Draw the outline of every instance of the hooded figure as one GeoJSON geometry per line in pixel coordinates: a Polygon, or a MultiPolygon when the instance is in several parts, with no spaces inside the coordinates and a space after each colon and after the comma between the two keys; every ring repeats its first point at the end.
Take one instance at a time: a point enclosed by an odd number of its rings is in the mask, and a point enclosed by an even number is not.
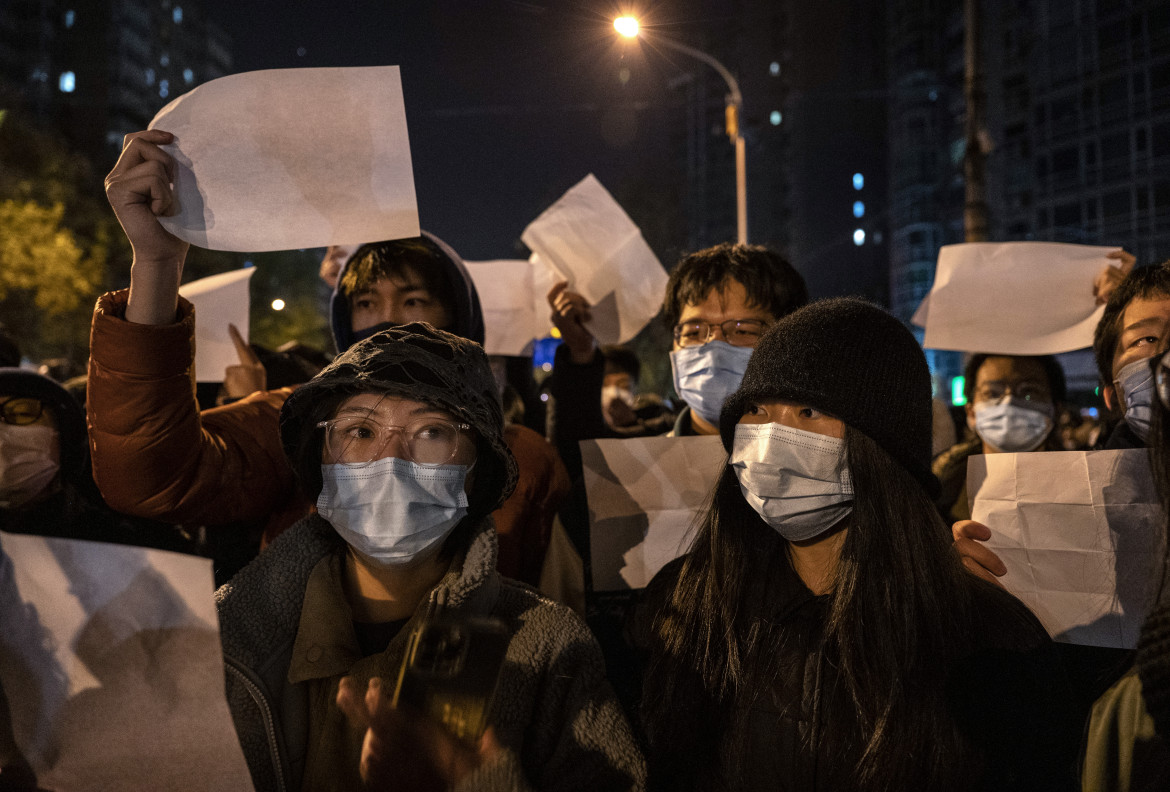
{"type": "Polygon", "coordinates": [[[351,302],[355,289],[369,289],[378,278],[415,276],[418,280],[414,285],[422,285],[438,299],[451,307],[452,317],[441,329],[483,345],[485,336],[481,306],[474,284],[461,258],[451,247],[425,229],[420,237],[388,242],[367,243],[358,248],[343,265],[330,301],[330,325],[337,351],[344,352],[354,343],[394,324],[390,322],[380,322],[355,332],[351,302]],[[365,268],[365,272],[359,274],[354,271],[365,268]]]}
{"type": "Polygon", "coordinates": [[[92,479],[84,409],[59,383],[36,373],[17,368],[0,368],[0,530],[150,546],[189,552],[192,546],[169,527],[116,514],[104,503],[92,479]]]}
{"type": "MultiPolygon", "coordinates": [[[[598,647],[580,618],[495,572],[496,538],[490,514],[516,486],[516,465],[503,438],[503,417],[487,357],[479,346],[421,323],[379,332],[356,344],[286,401],[279,420],[284,451],[308,497],[326,505],[330,481],[353,470],[362,478],[380,475],[374,468],[424,467],[441,477],[450,466],[466,473],[463,514],[441,540],[407,566],[382,565],[366,543],[353,544],[352,524],[407,490],[361,490],[343,524],[327,508],[298,522],[217,593],[227,672],[228,700],[257,789],[360,788],[359,768],[364,732],[349,725],[335,703],[343,675],[364,689],[372,678],[394,685],[411,632],[438,601],[459,615],[500,618],[511,632],[500,685],[487,720],[502,749],[458,781],[457,789],[640,789],[643,776],[642,760],[607,681],[598,647]],[[388,403],[407,405],[406,415],[428,414],[457,425],[474,444],[457,466],[413,460],[419,440],[409,427],[391,427],[390,439],[373,458],[350,463],[330,450],[327,435],[352,402],[371,396],[369,418],[388,403]],[[358,570],[378,578],[386,572],[386,592],[408,577],[413,595],[369,601],[358,570]],[[387,607],[405,608],[404,618],[373,622],[359,620],[360,614],[387,607]],[[415,586],[428,573],[429,585],[415,586]]],[[[392,533],[409,535],[428,506],[415,500],[412,507],[399,510],[392,533]]],[[[374,548],[384,541],[383,525],[369,525],[374,548]]],[[[363,438],[380,427],[370,423],[362,425],[363,438]]]]}
{"type": "MultiPolygon", "coordinates": [[[[124,321],[127,292],[104,294],[95,312],[91,344],[89,411],[94,446],[95,478],[109,503],[130,513],[191,525],[262,524],[268,542],[307,511],[310,505],[299,494],[278,442],[277,417],[291,387],[254,393],[230,405],[199,413],[190,392],[194,321],[191,305],[180,297],[175,324],[148,327],[124,321]]],[[[389,327],[420,320],[477,343],[484,341],[483,319],[476,290],[460,257],[434,235],[425,232],[418,238],[363,244],[344,264],[332,299],[330,320],[338,350],[345,352],[355,340],[389,327]]],[[[563,466],[543,437],[523,427],[509,426],[506,440],[520,466],[520,484],[497,516],[503,573],[536,584],[554,514],[569,485],[563,466]]]]}

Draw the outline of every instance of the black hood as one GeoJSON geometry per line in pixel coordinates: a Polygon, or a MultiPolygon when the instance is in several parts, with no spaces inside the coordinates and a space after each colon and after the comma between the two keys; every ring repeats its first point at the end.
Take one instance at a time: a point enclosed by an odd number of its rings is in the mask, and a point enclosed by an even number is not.
{"type": "Polygon", "coordinates": [[[26,397],[38,399],[52,410],[57,423],[57,429],[60,440],[60,462],[62,478],[79,487],[89,494],[97,494],[90,473],[86,419],[84,410],[75,398],[58,383],[37,373],[17,368],[0,368],[0,394],[10,397],[26,397]]]}
{"type": "Polygon", "coordinates": [[[280,414],[280,429],[283,447],[306,493],[315,499],[320,493],[321,444],[324,437],[318,423],[330,417],[322,408],[331,404],[335,409],[340,396],[364,392],[384,392],[427,403],[444,410],[473,426],[480,440],[475,482],[470,497],[470,513],[479,519],[499,507],[515,488],[519,470],[504,438],[504,418],[494,377],[483,347],[422,323],[414,323],[379,332],[353,345],[307,384],[301,386],[285,401],[280,414]]]}
{"type": "MultiPolygon", "coordinates": [[[[462,259],[454,250],[439,238],[424,230],[419,237],[410,240],[423,242],[434,249],[440,261],[446,264],[442,273],[449,281],[454,300],[451,325],[443,330],[472,341],[482,346],[485,338],[483,316],[477,291],[462,259]]],[[[348,300],[339,292],[342,280],[351,262],[358,260],[373,246],[393,243],[377,242],[363,245],[349,257],[338,274],[337,285],[331,297],[330,312],[331,329],[338,354],[344,353],[356,340],[352,327],[348,300]]]]}

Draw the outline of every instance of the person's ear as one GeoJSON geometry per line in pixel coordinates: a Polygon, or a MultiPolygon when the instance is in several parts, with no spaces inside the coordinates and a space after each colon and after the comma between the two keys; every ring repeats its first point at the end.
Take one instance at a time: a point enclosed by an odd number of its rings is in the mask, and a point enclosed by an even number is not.
{"type": "Polygon", "coordinates": [[[967,428],[973,433],[975,432],[975,414],[974,407],[972,402],[968,402],[965,406],[967,428]]]}
{"type": "Polygon", "coordinates": [[[1117,394],[1116,388],[1111,384],[1101,386],[1101,395],[1107,410],[1112,413],[1119,412],[1121,407],[1120,400],[1117,394]]]}

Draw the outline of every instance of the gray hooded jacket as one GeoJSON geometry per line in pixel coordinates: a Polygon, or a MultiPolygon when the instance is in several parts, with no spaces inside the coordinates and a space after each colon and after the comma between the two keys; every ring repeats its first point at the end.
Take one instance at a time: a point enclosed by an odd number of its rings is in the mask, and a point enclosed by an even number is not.
{"type": "MultiPolygon", "coordinates": [[[[460,784],[458,790],[641,790],[644,786],[644,761],[606,678],[599,646],[582,621],[568,609],[545,598],[527,586],[500,576],[496,571],[496,538],[490,517],[483,520],[465,556],[455,560],[447,574],[385,650],[386,663],[395,668],[401,663],[410,631],[418,624],[429,604],[444,593],[448,607],[469,615],[494,616],[514,626],[489,722],[504,750],[502,757],[479,768],[460,784]]],[[[281,535],[265,552],[216,593],[225,656],[227,696],[239,736],[257,790],[300,790],[308,730],[307,683],[289,684],[288,674],[306,584],[313,568],[326,554],[346,552],[344,542],[324,519],[312,514],[281,535]]]]}

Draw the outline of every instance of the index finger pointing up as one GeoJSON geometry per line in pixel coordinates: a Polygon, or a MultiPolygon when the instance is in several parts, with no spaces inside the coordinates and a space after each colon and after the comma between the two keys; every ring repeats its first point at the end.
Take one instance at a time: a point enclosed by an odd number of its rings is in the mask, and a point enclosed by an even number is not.
{"type": "Polygon", "coordinates": [[[261,362],[259,358],[251,347],[243,338],[236,327],[233,323],[229,323],[228,328],[229,334],[238,354],[241,364],[248,365],[255,365],[261,362]]]}

